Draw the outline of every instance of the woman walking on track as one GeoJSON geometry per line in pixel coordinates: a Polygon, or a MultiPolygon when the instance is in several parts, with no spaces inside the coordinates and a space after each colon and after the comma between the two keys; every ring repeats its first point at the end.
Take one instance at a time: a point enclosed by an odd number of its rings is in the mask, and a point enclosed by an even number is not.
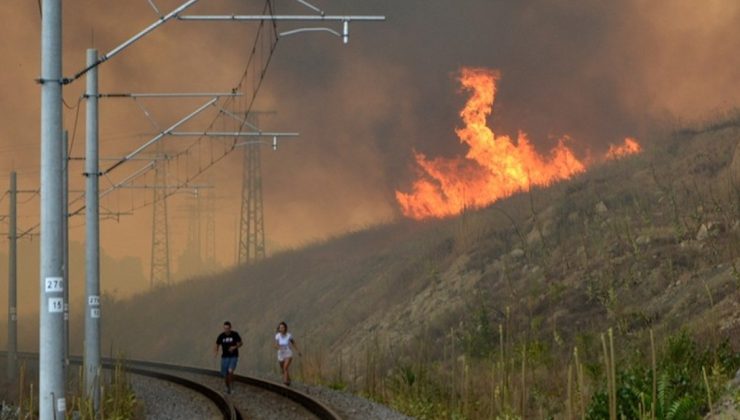
{"type": "Polygon", "coordinates": [[[299,353],[297,354],[301,357],[301,353],[297,346],[292,334],[288,332],[288,326],[284,321],[279,323],[275,337],[274,347],[277,351],[277,356],[283,377],[283,381],[286,386],[290,386],[291,379],[290,378],[289,369],[293,355],[293,349],[299,353]]]}

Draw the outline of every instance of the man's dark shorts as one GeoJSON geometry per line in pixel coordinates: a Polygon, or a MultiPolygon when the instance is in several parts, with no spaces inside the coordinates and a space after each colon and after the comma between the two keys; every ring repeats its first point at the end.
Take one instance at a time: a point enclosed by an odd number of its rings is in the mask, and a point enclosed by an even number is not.
{"type": "Polygon", "coordinates": [[[234,372],[236,368],[238,360],[238,357],[221,357],[221,375],[226,376],[230,372],[234,372]]]}

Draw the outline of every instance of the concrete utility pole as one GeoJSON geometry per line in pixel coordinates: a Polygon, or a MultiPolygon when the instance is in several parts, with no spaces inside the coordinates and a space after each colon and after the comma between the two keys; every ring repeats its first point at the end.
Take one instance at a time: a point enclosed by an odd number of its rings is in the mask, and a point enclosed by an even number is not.
{"type": "Polygon", "coordinates": [[[16,171],[10,172],[9,199],[9,209],[8,238],[9,242],[8,261],[8,326],[7,349],[7,370],[6,368],[8,382],[12,382],[16,380],[17,364],[17,255],[17,178],[16,171]]]}
{"type": "Polygon", "coordinates": [[[39,82],[41,86],[41,173],[40,240],[39,371],[39,420],[64,420],[66,415],[65,384],[63,337],[64,333],[63,317],[64,305],[64,292],[62,242],[62,150],[62,71],[62,16],[61,0],[42,0],[41,37],[41,73],[39,82]]]}
{"type": "MultiPolygon", "coordinates": [[[[98,68],[94,67],[86,75],[86,166],[85,170],[86,182],[86,209],[85,213],[86,235],[86,295],[84,361],[85,392],[87,397],[93,402],[94,412],[98,413],[100,402],[100,377],[101,365],[100,318],[101,314],[100,301],[99,221],[99,169],[98,136],[99,132],[98,107],[98,68]]],[[[98,58],[96,49],[87,49],[87,66],[94,64],[98,58]]]]}
{"type": "MultiPolygon", "coordinates": [[[[62,198],[63,214],[62,219],[63,225],[62,229],[63,241],[63,280],[65,285],[69,285],[69,215],[68,196],[69,198],[68,169],[68,134],[65,129],[63,137],[62,152],[62,164],[63,168],[62,179],[63,185],[62,198]]],[[[64,287],[64,312],[63,316],[64,320],[64,359],[65,375],[69,364],[69,287],[64,287]]]]}

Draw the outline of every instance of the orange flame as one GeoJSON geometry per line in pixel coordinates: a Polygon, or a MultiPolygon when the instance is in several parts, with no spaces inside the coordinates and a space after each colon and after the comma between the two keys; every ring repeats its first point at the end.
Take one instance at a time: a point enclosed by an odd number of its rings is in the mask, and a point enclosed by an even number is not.
{"type": "MultiPolygon", "coordinates": [[[[487,117],[491,115],[496,91],[496,83],[500,77],[498,72],[480,68],[462,68],[459,80],[465,90],[472,94],[460,115],[466,127],[455,130],[460,140],[469,147],[466,157],[429,159],[421,153],[415,153],[415,160],[421,170],[419,178],[414,182],[411,193],[396,191],[396,197],[405,216],[417,219],[433,217],[444,217],[458,214],[467,208],[480,208],[520,191],[526,191],[533,186],[545,186],[585,171],[585,166],[566,145],[567,137],[561,138],[547,156],[542,156],[536,151],[523,132],[519,133],[516,143],[507,135],[497,136],[486,124],[487,117]]],[[[625,154],[639,151],[639,145],[633,139],[627,139],[625,145],[614,150],[630,149],[625,154]]]]}
{"type": "Polygon", "coordinates": [[[612,160],[615,159],[619,159],[629,155],[638,153],[642,151],[640,144],[634,139],[629,137],[624,139],[624,144],[620,146],[612,145],[610,146],[606,155],[606,159],[612,160]]]}

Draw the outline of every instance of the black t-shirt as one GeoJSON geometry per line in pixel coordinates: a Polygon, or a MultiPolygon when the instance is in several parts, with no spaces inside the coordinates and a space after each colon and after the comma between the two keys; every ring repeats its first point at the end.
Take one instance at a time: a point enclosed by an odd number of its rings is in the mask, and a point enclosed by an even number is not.
{"type": "Polygon", "coordinates": [[[229,347],[234,346],[242,342],[240,335],[235,331],[231,331],[230,334],[222,333],[217,337],[216,343],[222,347],[222,357],[238,357],[238,348],[234,349],[233,351],[229,351],[229,347]]]}

